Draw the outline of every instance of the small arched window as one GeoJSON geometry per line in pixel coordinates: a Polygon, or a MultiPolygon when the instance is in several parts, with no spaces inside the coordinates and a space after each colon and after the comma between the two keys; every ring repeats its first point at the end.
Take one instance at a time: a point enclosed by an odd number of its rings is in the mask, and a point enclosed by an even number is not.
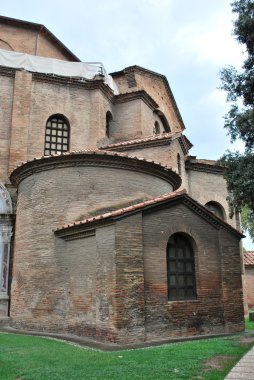
{"type": "Polygon", "coordinates": [[[177,161],[178,173],[181,177],[182,172],[181,165],[181,158],[179,152],[177,155],[177,161]]]}
{"type": "Polygon", "coordinates": [[[69,124],[67,120],[64,116],[60,115],[53,115],[47,120],[45,134],[45,145],[44,154],[45,156],[53,154],[68,152],[69,148],[69,141],[70,129],[69,124]]]}
{"type": "Polygon", "coordinates": [[[197,298],[196,297],[195,264],[194,259],[194,254],[191,243],[187,237],[178,233],[171,236],[168,242],[167,249],[167,263],[168,285],[168,300],[184,300],[197,298]]]}
{"type": "Polygon", "coordinates": [[[209,202],[205,204],[206,207],[217,216],[221,218],[223,221],[225,218],[225,213],[223,208],[219,203],[212,201],[209,202]]]}
{"type": "Polygon", "coordinates": [[[107,111],[106,116],[106,137],[110,138],[111,132],[111,125],[113,118],[113,117],[110,111],[107,111]]]}
{"type": "Polygon", "coordinates": [[[160,134],[160,126],[158,122],[159,121],[155,121],[154,125],[154,129],[153,133],[156,135],[160,134]]]}

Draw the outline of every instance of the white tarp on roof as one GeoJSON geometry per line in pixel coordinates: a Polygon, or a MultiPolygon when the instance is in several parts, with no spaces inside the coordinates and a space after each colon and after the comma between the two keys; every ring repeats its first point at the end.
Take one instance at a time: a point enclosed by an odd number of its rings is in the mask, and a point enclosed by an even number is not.
{"type": "Polygon", "coordinates": [[[107,74],[102,63],[94,63],[72,62],[65,61],[57,59],[43,57],[30,55],[23,53],[4,50],[0,48],[0,65],[13,68],[22,69],[33,72],[57,75],[69,77],[74,77],[88,79],[93,79],[96,75],[100,74],[104,75],[104,82],[113,90],[114,94],[120,94],[116,84],[111,76],[107,74]]]}

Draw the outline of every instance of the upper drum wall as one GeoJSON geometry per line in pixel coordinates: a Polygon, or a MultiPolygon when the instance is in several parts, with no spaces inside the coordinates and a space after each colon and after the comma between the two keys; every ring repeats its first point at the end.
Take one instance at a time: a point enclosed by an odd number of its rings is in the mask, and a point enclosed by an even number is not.
{"type": "Polygon", "coordinates": [[[12,173],[11,178],[14,185],[18,185],[19,200],[18,205],[18,217],[24,212],[30,214],[31,220],[35,217],[34,211],[36,208],[41,209],[41,218],[45,218],[45,210],[49,209],[52,217],[46,217],[48,228],[57,227],[58,223],[64,223],[79,220],[91,214],[104,212],[110,209],[119,208],[170,192],[179,187],[181,180],[177,174],[156,164],[116,154],[94,153],[81,153],[79,154],[70,154],[48,157],[29,162],[19,167],[12,173]],[[48,223],[50,218],[53,223],[48,223]]]}

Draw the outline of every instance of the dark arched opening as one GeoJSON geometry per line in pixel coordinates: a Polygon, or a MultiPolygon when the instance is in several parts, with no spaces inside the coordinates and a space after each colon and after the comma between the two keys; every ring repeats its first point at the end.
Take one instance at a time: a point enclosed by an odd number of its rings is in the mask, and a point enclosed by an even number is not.
{"type": "Polygon", "coordinates": [[[167,249],[167,266],[168,288],[168,300],[180,300],[195,299],[196,297],[195,265],[194,256],[194,252],[189,238],[185,235],[180,233],[176,233],[171,236],[168,242],[167,249]]]}

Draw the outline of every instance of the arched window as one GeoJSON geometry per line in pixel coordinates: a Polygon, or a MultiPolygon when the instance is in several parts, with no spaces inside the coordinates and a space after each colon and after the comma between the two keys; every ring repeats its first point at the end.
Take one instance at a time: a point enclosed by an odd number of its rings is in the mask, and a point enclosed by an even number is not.
{"type": "Polygon", "coordinates": [[[160,126],[157,120],[156,122],[155,120],[153,133],[156,135],[160,134],[160,126]]]}
{"type": "Polygon", "coordinates": [[[70,129],[69,124],[67,120],[64,116],[60,115],[52,115],[48,120],[46,124],[45,139],[45,144],[44,155],[46,156],[52,154],[63,153],[69,150],[69,135],[70,129]]]}
{"type": "Polygon", "coordinates": [[[181,166],[181,158],[179,152],[177,155],[177,163],[178,169],[178,173],[181,177],[181,171],[182,173],[181,166]]]}
{"type": "Polygon", "coordinates": [[[111,123],[113,119],[113,117],[110,111],[107,111],[106,116],[106,137],[108,137],[109,138],[111,134],[111,123]]]}
{"type": "Polygon", "coordinates": [[[212,201],[209,202],[205,204],[206,207],[217,216],[221,218],[223,221],[225,218],[225,213],[223,208],[219,203],[212,201]]]}
{"type": "Polygon", "coordinates": [[[157,116],[158,117],[159,117],[160,124],[161,124],[160,132],[158,133],[167,133],[171,132],[170,126],[168,121],[166,117],[163,112],[159,110],[155,110],[154,112],[157,116]]]}
{"type": "Polygon", "coordinates": [[[167,264],[168,286],[168,300],[183,300],[192,299],[196,298],[195,265],[194,260],[194,253],[191,244],[189,240],[186,236],[177,233],[171,236],[168,242],[167,249],[167,264]]]}

